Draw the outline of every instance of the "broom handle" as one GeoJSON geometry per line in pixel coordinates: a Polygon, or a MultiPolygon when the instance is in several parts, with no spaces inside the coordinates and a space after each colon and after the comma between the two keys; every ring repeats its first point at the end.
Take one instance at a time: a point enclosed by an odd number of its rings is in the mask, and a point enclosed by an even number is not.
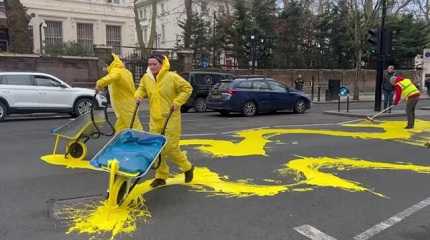
{"type": "Polygon", "coordinates": [[[389,110],[395,106],[393,105],[391,105],[391,106],[385,109],[371,117],[370,119],[373,119],[379,116],[389,110]]]}

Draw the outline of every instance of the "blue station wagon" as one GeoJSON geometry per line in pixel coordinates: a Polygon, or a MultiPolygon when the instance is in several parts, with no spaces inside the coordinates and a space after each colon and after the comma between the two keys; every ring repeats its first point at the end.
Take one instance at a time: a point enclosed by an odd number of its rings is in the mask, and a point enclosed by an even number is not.
{"type": "Polygon", "coordinates": [[[223,115],[227,115],[232,112],[239,112],[246,116],[253,116],[259,113],[270,112],[274,112],[282,110],[289,110],[298,113],[303,113],[311,107],[311,101],[303,92],[289,88],[281,83],[269,78],[247,78],[243,79],[240,78],[232,80],[225,80],[213,87],[207,99],[207,107],[212,110],[217,111],[223,115]]]}

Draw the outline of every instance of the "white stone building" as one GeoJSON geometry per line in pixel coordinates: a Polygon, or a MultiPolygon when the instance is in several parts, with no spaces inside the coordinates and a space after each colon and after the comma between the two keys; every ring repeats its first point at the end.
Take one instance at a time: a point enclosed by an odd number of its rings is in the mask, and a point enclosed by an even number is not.
{"type": "MultiPolygon", "coordinates": [[[[154,41],[154,48],[175,48],[183,31],[178,24],[186,18],[186,13],[184,0],[157,0],[157,6],[156,35],[154,41]]],[[[219,14],[228,14],[231,10],[230,0],[193,0],[193,11],[202,13],[211,21],[219,14]]],[[[146,44],[149,39],[151,31],[152,7],[152,0],[140,0],[138,3],[140,20],[143,34],[143,38],[146,44]]]]}
{"type": "Polygon", "coordinates": [[[33,16],[30,24],[33,28],[34,40],[34,49],[36,53],[40,53],[41,46],[48,47],[68,42],[76,42],[83,46],[90,48],[94,45],[99,45],[114,46],[114,51],[119,54],[123,55],[127,52],[126,48],[120,48],[115,46],[128,46],[133,47],[137,46],[137,42],[133,6],[133,0],[21,0],[22,4],[28,9],[27,13],[33,16]]]}

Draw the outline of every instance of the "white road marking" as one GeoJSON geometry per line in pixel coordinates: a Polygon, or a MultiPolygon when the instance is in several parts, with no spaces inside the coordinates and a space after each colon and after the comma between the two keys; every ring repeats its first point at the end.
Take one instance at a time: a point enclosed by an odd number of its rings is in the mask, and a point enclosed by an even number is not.
{"type": "Polygon", "coordinates": [[[362,233],[354,237],[354,240],[366,240],[387,229],[400,222],[406,218],[417,212],[430,205],[430,197],[414,205],[399,213],[380,223],[376,225],[362,233]]]}
{"type": "MultiPolygon", "coordinates": [[[[395,215],[380,223],[379,223],[362,233],[352,238],[355,240],[367,240],[387,229],[402,221],[406,218],[429,206],[430,206],[430,197],[410,207],[395,215]]],[[[311,240],[336,240],[336,239],[328,235],[309,225],[302,225],[293,229],[311,240]]]]}
{"type": "Polygon", "coordinates": [[[301,225],[303,226],[295,227],[294,230],[295,230],[304,236],[312,240],[335,240],[337,239],[328,235],[309,225],[301,225]]]}

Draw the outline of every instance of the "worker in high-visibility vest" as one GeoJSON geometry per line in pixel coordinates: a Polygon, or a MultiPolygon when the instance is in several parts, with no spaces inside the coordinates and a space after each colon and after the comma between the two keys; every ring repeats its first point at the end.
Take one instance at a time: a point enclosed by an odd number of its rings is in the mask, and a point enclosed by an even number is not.
{"type": "Polygon", "coordinates": [[[394,105],[398,105],[401,99],[402,100],[406,101],[407,126],[404,128],[409,129],[413,129],[415,121],[415,109],[417,104],[420,97],[420,92],[410,79],[406,78],[401,73],[391,78],[391,82],[394,86],[395,96],[394,105]]]}

